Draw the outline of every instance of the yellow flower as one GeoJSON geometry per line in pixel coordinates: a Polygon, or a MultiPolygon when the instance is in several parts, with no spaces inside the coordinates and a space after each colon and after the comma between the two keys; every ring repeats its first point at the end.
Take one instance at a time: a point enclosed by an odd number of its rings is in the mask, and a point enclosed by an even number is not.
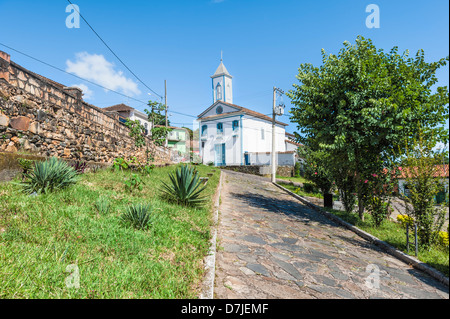
{"type": "Polygon", "coordinates": [[[397,216],[397,221],[404,227],[406,227],[407,223],[409,226],[413,226],[414,224],[414,219],[411,217],[407,215],[401,215],[401,214],[397,216]]]}
{"type": "Polygon", "coordinates": [[[448,232],[442,231],[440,231],[438,235],[438,243],[441,245],[445,246],[449,246],[449,239],[448,232]]]}

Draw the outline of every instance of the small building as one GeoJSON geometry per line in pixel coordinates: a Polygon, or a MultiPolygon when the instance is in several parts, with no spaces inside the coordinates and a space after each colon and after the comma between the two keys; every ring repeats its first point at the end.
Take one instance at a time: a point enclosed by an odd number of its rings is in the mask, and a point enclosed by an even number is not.
{"type": "MultiPolygon", "coordinates": [[[[266,166],[271,163],[266,161],[267,153],[272,152],[272,117],[235,104],[233,103],[232,77],[228,72],[221,59],[220,65],[212,76],[212,96],[213,104],[198,116],[199,128],[199,152],[204,164],[213,163],[217,166],[244,165],[259,165],[262,160],[266,166]]],[[[285,136],[285,128],[288,124],[276,120],[275,127],[277,161],[280,162],[279,156],[285,156],[286,149],[285,136]]],[[[290,165],[294,165],[295,161],[289,161],[290,165]]],[[[268,113],[273,112],[270,107],[268,113]]]]}
{"type": "Polygon", "coordinates": [[[148,115],[142,112],[122,103],[123,104],[119,104],[104,108],[102,109],[108,112],[115,112],[119,114],[119,119],[122,123],[126,123],[126,119],[129,119],[133,121],[137,120],[144,126],[147,136],[150,132],[151,128],[151,123],[148,119],[148,115]]]}
{"type": "MultiPolygon", "coordinates": [[[[171,130],[168,135],[167,138],[167,147],[173,150],[173,151],[177,151],[180,155],[181,156],[189,155],[191,142],[190,144],[190,136],[188,130],[184,128],[169,126],[171,130]]],[[[158,127],[163,127],[161,126],[155,126],[158,127]]]]}
{"type": "MultiPolygon", "coordinates": [[[[436,171],[435,175],[434,177],[441,180],[443,185],[443,189],[436,195],[435,200],[437,204],[442,203],[448,195],[449,191],[449,167],[448,163],[443,165],[438,165],[436,171]]],[[[396,186],[395,191],[399,192],[399,193],[408,197],[410,195],[407,180],[409,175],[410,168],[403,168],[401,172],[397,177],[398,183],[396,186]]]]}

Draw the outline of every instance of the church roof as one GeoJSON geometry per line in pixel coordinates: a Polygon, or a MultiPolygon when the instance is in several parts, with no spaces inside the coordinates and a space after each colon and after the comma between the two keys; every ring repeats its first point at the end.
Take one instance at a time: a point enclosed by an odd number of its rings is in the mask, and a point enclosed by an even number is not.
{"type": "MultiPolygon", "coordinates": [[[[198,120],[204,121],[206,120],[210,120],[224,116],[235,115],[244,113],[245,114],[258,118],[271,122],[272,122],[272,118],[266,115],[249,109],[235,104],[233,104],[219,100],[220,101],[217,101],[200,115],[198,115],[198,120]],[[220,114],[212,115],[205,117],[203,117],[204,114],[217,105],[218,104],[222,104],[230,106],[238,110],[234,112],[229,112],[220,114]]],[[[290,125],[279,121],[274,121],[278,124],[283,126],[287,126],[290,125]]]]}
{"type": "Polygon", "coordinates": [[[230,77],[232,77],[229,73],[221,60],[219,67],[217,69],[213,75],[212,78],[222,75],[226,75],[230,77]]]}

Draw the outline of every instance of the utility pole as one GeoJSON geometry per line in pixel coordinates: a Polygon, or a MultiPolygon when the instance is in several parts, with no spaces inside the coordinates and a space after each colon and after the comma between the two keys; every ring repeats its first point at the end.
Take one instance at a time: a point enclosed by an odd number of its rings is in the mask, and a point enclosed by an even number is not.
{"type": "Polygon", "coordinates": [[[281,94],[285,94],[284,93],[281,89],[274,87],[273,90],[273,104],[272,125],[272,143],[271,166],[272,172],[271,176],[271,180],[274,184],[276,181],[276,173],[277,169],[276,158],[276,132],[275,134],[276,120],[275,122],[276,115],[282,115],[284,111],[284,104],[279,104],[281,105],[276,106],[276,96],[277,92],[281,94]]]}
{"type": "Polygon", "coordinates": [[[167,89],[166,80],[164,81],[165,85],[165,125],[167,129],[168,125],[168,113],[167,108],[168,110],[167,101],[167,89]]]}
{"type": "MultiPolygon", "coordinates": [[[[168,114],[167,97],[167,85],[166,80],[164,80],[165,90],[165,124],[166,130],[168,127],[168,114]]],[[[168,145],[168,136],[166,133],[165,146],[166,148],[168,145]]]]}
{"type": "Polygon", "coordinates": [[[277,171],[276,164],[276,149],[275,144],[276,140],[275,129],[275,120],[276,94],[276,87],[274,87],[273,90],[273,102],[272,123],[272,152],[271,156],[272,172],[271,180],[274,184],[276,181],[276,169],[277,171]]]}

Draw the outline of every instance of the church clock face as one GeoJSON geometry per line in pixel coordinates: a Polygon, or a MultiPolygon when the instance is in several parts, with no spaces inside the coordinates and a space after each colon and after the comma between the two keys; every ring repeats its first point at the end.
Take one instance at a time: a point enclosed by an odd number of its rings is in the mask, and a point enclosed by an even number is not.
{"type": "Polygon", "coordinates": [[[222,106],[218,106],[216,110],[217,115],[218,114],[222,114],[223,112],[223,107],[222,106]]]}

